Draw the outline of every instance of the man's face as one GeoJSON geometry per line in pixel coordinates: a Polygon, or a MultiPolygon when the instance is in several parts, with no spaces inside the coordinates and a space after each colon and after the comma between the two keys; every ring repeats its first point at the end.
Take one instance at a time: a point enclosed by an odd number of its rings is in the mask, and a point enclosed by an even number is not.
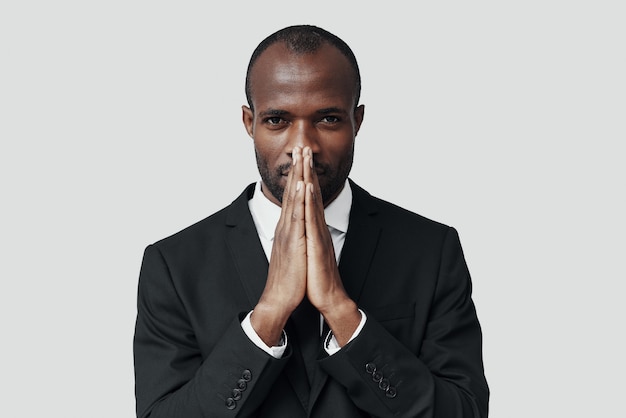
{"type": "Polygon", "coordinates": [[[258,168],[262,179],[264,195],[280,206],[287,177],[292,165],[291,152],[295,146],[311,148],[325,207],[340,193],[351,168],[354,150],[354,140],[363,119],[364,107],[355,108],[355,84],[354,73],[347,60],[336,48],[325,44],[315,53],[298,55],[291,53],[281,42],[271,46],[263,52],[254,65],[250,77],[253,110],[243,105],[243,120],[249,135],[253,138],[258,168]]]}

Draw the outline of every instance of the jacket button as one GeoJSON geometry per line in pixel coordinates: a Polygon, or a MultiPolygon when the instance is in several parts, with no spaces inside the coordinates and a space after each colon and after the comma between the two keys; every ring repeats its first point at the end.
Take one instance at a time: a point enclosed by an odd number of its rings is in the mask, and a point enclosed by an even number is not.
{"type": "Polygon", "coordinates": [[[231,393],[232,393],[232,399],[234,399],[236,401],[240,400],[242,396],[242,392],[240,389],[234,388],[231,393]]]}
{"type": "Polygon", "coordinates": [[[397,394],[396,388],[393,386],[389,386],[386,390],[386,396],[389,398],[395,398],[397,394]]]}
{"type": "Polygon", "coordinates": [[[242,375],[242,379],[248,382],[252,379],[252,375],[250,370],[247,369],[243,371],[242,375]]]}
{"type": "Polygon", "coordinates": [[[247,387],[247,383],[244,379],[240,379],[237,381],[236,388],[242,391],[245,391],[247,387]]]}
{"type": "Polygon", "coordinates": [[[225,404],[227,408],[227,409],[232,410],[236,408],[236,403],[234,399],[230,397],[226,399],[225,404]]]}
{"type": "Polygon", "coordinates": [[[382,390],[387,390],[390,384],[389,380],[387,378],[383,378],[379,383],[379,388],[382,390]]]}
{"type": "Polygon", "coordinates": [[[371,374],[375,372],[376,370],[376,365],[373,363],[367,363],[365,367],[366,372],[369,374],[371,374]]]}
{"type": "Polygon", "coordinates": [[[374,371],[372,375],[372,379],[376,382],[380,382],[383,378],[383,374],[382,373],[378,371],[374,371]]]}

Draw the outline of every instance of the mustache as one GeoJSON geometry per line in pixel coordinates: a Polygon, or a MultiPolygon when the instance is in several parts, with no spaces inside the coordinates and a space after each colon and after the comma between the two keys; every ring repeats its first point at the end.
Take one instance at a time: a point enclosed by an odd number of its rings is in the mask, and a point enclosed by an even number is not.
{"type": "MultiPolygon", "coordinates": [[[[321,173],[327,173],[331,171],[331,167],[327,164],[319,163],[314,161],[314,168],[318,174],[321,173]]],[[[279,165],[276,169],[276,172],[280,175],[287,175],[290,171],[292,167],[292,163],[287,163],[279,165]]]]}

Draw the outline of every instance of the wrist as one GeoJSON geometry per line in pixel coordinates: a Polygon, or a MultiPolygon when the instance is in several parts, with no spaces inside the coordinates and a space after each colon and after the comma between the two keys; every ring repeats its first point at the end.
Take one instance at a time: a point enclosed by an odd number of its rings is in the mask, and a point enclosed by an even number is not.
{"type": "Polygon", "coordinates": [[[337,321],[347,316],[351,316],[357,314],[360,316],[357,305],[353,300],[348,298],[336,303],[329,304],[319,310],[324,317],[324,318],[328,323],[337,321]]]}
{"type": "Polygon", "coordinates": [[[326,322],[329,326],[339,345],[340,346],[344,346],[350,339],[358,327],[361,321],[361,314],[356,303],[350,299],[348,299],[340,303],[332,305],[329,309],[321,312],[326,322]]]}
{"type": "Polygon", "coordinates": [[[254,308],[250,317],[250,323],[253,329],[266,345],[270,346],[276,346],[279,342],[284,328],[290,314],[291,313],[260,302],[254,308]]]}

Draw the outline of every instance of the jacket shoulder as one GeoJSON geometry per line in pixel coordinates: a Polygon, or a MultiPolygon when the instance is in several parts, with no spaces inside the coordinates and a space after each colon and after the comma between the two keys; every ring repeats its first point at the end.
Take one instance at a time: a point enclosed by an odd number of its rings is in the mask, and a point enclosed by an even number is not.
{"type": "Polygon", "coordinates": [[[384,227],[401,229],[408,233],[413,233],[417,232],[428,235],[445,235],[452,227],[443,223],[429,218],[410,210],[388,201],[372,195],[352,182],[351,185],[354,195],[354,204],[359,206],[372,215],[376,217],[377,221],[384,227]]]}
{"type": "Polygon", "coordinates": [[[247,202],[254,190],[254,183],[246,188],[231,204],[223,208],[201,220],[190,225],[179,231],[157,241],[151,244],[163,250],[174,249],[191,250],[192,245],[206,244],[210,241],[223,236],[224,232],[234,220],[246,216],[251,216],[248,210],[247,202]]]}

